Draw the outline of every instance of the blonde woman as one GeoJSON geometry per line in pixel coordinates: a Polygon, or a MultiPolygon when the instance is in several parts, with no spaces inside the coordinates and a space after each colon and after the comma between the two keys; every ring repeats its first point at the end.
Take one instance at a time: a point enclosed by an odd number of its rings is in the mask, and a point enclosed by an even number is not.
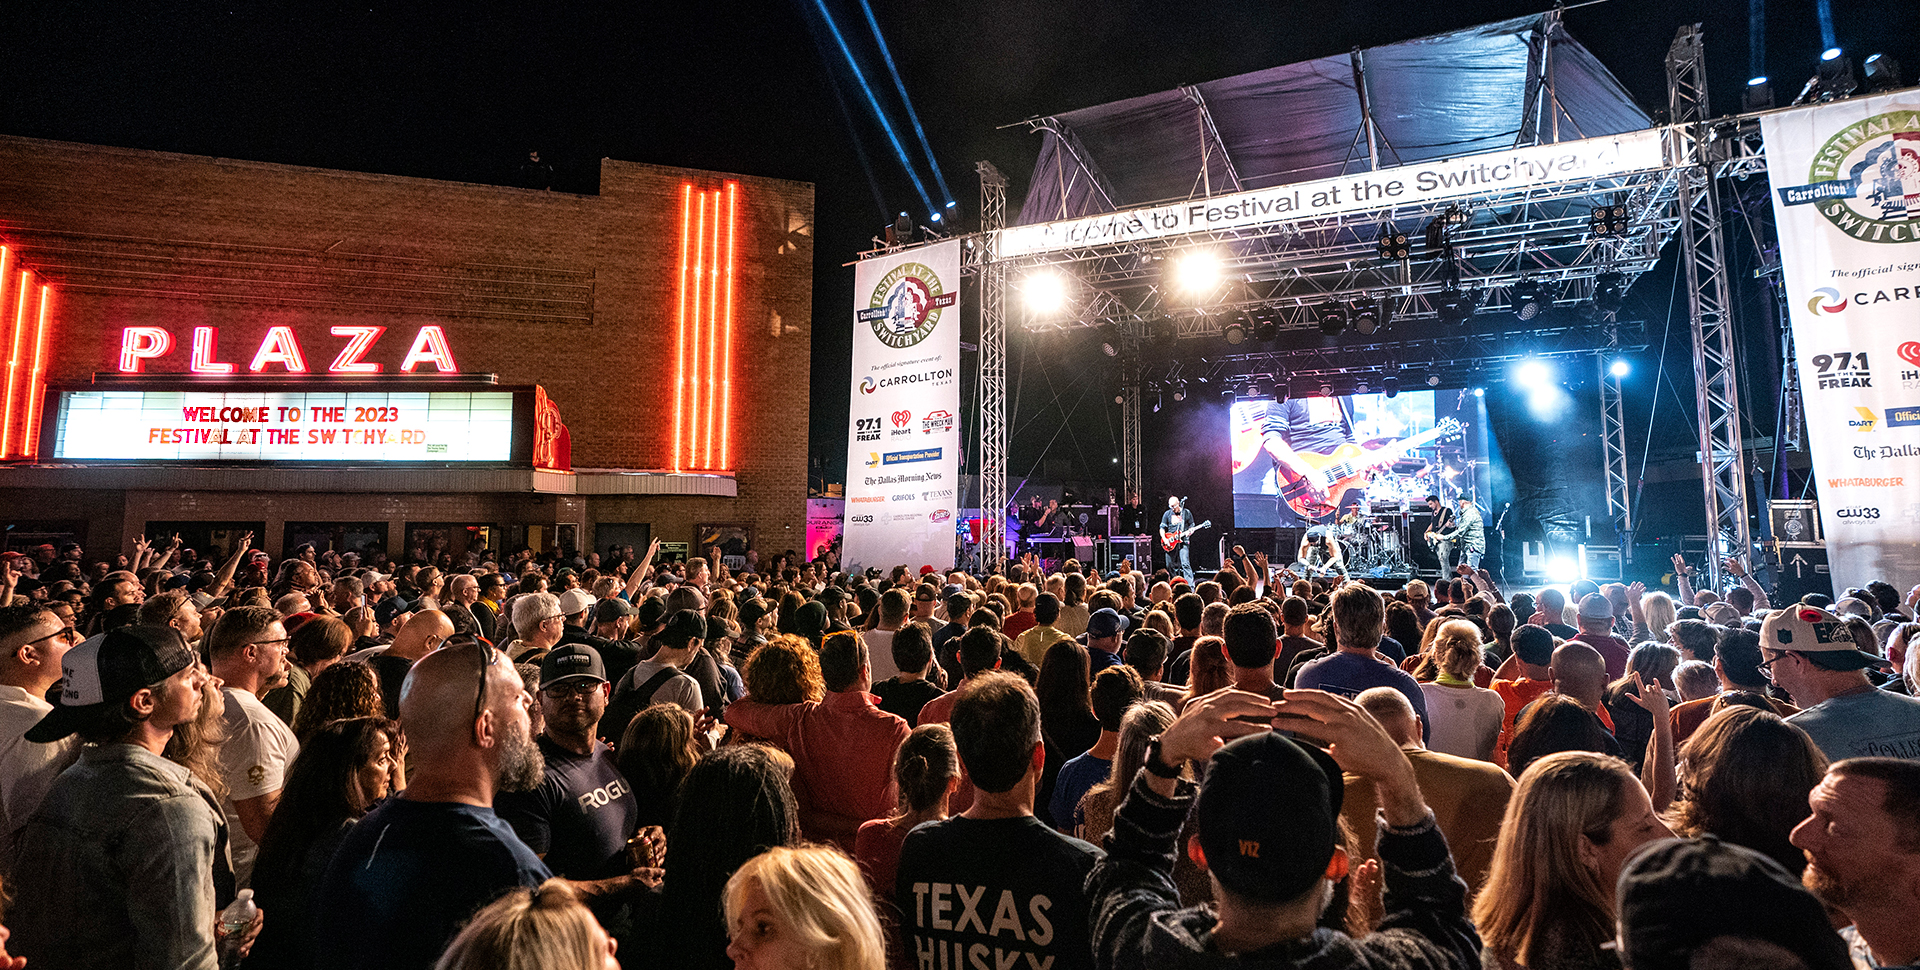
{"type": "Polygon", "coordinates": [[[1436,666],[1436,680],[1419,685],[1425,697],[1429,732],[1428,749],[1455,756],[1491,762],[1506,710],[1500,694],[1475,685],[1473,677],[1482,664],[1483,650],[1478,628],[1469,621],[1454,619],[1440,624],[1432,639],[1430,655],[1436,666]]]}
{"type": "Polygon", "coordinates": [[[1654,812],[1650,798],[1625,761],[1592,752],[1565,751],[1542,757],[1527,768],[1508,804],[1488,877],[1474,904],[1473,919],[1484,942],[1483,965],[1491,970],[1611,970],[1621,965],[1616,953],[1605,945],[1614,938],[1615,886],[1626,859],[1646,843],[1673,835],[1654,812]]]}
{"type": "Polygon", "coordinates": [[[775,847],[749,860],[728,880],[722,897],[731,942],[726,951],[738,970],[885,970],[886,954],[881,928],[872,905],[870,893],[854,862],[836,849],[818,846],[775,847]]]}
{"type": "Polygon", "coordinates": [[[620,970],[615,955],[616,945],[566,881],[552,878],[533,891],[519,887],[479,911],[451,943],[435,965],[435,970],[620,970]]]}

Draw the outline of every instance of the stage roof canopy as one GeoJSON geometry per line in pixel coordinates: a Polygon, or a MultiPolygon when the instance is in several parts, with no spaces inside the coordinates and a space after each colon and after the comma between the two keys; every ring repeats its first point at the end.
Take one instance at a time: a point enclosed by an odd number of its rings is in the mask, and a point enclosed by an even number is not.
{"type": "Polygon", "coordinates": [[[1526,145],[1609,135],[1648,128],[1652,121],[1604,66],[1548,13],[1263,70],[1028,121],[1045,139],[1017,221],[1022,225],[1086,216],[1158,203],[1358,173],[1402,164],[1526,145]],[[1363,122],[1363,103],[1372,117],[1372,140],[1363,122]]]}

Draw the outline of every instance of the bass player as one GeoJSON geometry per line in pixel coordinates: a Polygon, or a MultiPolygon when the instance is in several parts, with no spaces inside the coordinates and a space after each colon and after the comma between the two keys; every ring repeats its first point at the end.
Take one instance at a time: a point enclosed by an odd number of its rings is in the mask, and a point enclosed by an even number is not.
{"type": "MultiPolygon", "coordinates": [[[[1260,426],[1261,449],[1278,466],[1297,476],[1307,487],[1307,494],[1316,499],[1324,496],[1330,483],[1323,472],[1309,464],[1298,452],[1331,453],[1342,445],[1355,444],[1351,406],[1346,397],[1312,397],[1270,402],[1260,426]]],[[[1309,524],[1283,498],[1278,502],[1279,526],[1294,527],[1309,524]]],[[[1360,492],[1349,491],[1343,501],[1348,505],[1358,504],[1360,492]]],[[[1271,475],[1275,469],[1270,465],[1259,470],[1258,474],[1271,475]]]]}

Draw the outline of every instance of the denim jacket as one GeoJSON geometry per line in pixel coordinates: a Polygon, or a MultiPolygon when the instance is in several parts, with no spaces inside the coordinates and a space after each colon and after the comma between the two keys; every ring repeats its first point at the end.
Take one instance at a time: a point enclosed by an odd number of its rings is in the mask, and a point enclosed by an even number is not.
{"type": "Polygon", "coordinates": [[[137,745],[120,743],[84,746],[77,763],[60,776],[25,829],[15,870],[14,907],[8,914],[11,953],[28,957],[35,969],[80,968],[106,970],[216,970],[214,931],[218,904],[231,899],[233,888],[224,815],[211,791],[188,770],[137,745]]]}

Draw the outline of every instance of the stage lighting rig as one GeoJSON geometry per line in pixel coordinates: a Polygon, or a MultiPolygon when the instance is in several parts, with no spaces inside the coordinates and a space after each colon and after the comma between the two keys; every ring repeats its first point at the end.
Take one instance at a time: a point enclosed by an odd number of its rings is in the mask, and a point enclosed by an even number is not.
{"type": "Polygon", "coordinates": [[[1552,305],[1553,296],[1550,290],[1538,281],[1530,280],[1523,280],[1513,286],[1510,292],[1510,304],[1514,316],[1521,321],[1531,321],[1552,305]]]}
{"type": "Polygon", "coordinates": [[[1430,374],[1426,377],[1425,382],[1429,387],[1436,388],[1443,382],[1438,374],[1430,374]]]}
{"type": "Polygon", "coordinates": [[[1371,392],[1371,384],[1367,378],[1363,377],[1358,380],[1355,386],[1355,393],[1360,394],[1366,394],[1371,392]]]}
{"type": "Polygon", "coordinates": [[[1022,295],[1029,313],[1040,316],[1049,316],[1061,312],[1069,304],[1069,286],[1067,278],[1061,270],[1050,268],[1039,268],[1027,275],[1022,286],[1022,295]]]}
{"type": "Polygon", "coordinates": [[[1401,379],[1396,376],[1387,376],[1382,381],[1382,393],[1389,399],[1396,398],[1400,390],[1401,379]]]}
{"type": "Polygon", "coordinates": [[[1364,335],[1372,335],[1386,328],[1390,317],[1390,312],[1385,300],[1364,300],[1353,303],[1350,313],[1351,325],[1355,332],[1364,335]]]}
{"type": "Polygon", "coordinates": [[[1248,337],[1250,329],[1250,323],[1245,313],[1236,313],[1223,329],[1223,335],[1226,342],[1230,345],[1238,345],[1244,343],[1248,337]]]}
{"type": "Polygon", "coordinates": [[[1279,325],[1272,312],[1268,310],[1261,310],[1254,315],[1254,325],[1250,335],[1256,341],[1268,342],[1277,339],[1279,332],[1279,325]]]}
{"type": "Polygon", "coordinates": [[[1846,57],[1841,48],[1833,47],[1823,52],[1815,75],[1809,79],[1793,103],[1797,105],[1828,102],[1846,97],[1854,93],[1859,87],[1850,58],[1846,57]]]}
{"type": "Polygon", "coordinates": [[[1883,53],[1875,53],[1867,58],[1863,65],[1866,77],[1865,87],[1870,94],[1892,90],[1902,86],[1900,65],[1896,60],[1883,53]]]}
{"type": "Polygon", "coordinates": [[[1590,211],[1589,233],[1596,237],[1619,237],[1627,235],[1629,228],[1629,219],[1627,206],[1616,199],[1612,204],[1595,206],[1590,211]]]}
{"type": "Polygon", "coordinates": [[[1433,304],[1439,319],[1444,323],[1453,324],[1464,324],[1474,316],[1478,308],[1479,302],[1477,294],[1460,289],[1456,286],[1450,286],[1434,295],[1433,304]]]}
{"type": "Polygon", "coordinates": [[[1384,261],[1403,261],[1411,258],[1411,248],[1407,234],[1399,231],[1391,222],[1382,225],[1378,239],[1378,250],[1380,258],[1384,261]]]}
{"type": "Polygon", "coordinates": [[[1592,305],[1595,311],[1604,319],[1612,319],[1619,312],[1623,305],[1626,286],[1624,275],[1608,270],[1595,278],[1595,287],[1592,305]]]}
{"type": "Polygon", "coordinates": [[[1100,346],[1103,354],[1108,357],[1117,357],[1121,353],[1119,348],[1112,340],[1103,340],[1100,346]]]}
{"type": "Polygon", "coordinates": [[[1611,376],[1617,379],[1627,377],[1631,372],[1631,364],[1626,358],[1617,358],[1610,363],[1608,370],[1611,376]]]}
{"type": "Polygon", "coordinates": [[[1266,390],[1259,378],[1255,377],[1248,380],[1246,391],[1246,396],[1250,398],[1260,398],[1266,396],[1266,390]]]}
{"type": "Polygon", "coordinates": [[[1321,332],[1329,336],[1337,336],[1346,330],[1348,323],[1347,307],[1337,303],[1328,303],[1317,307],[1314,311],[1316,322],[1321,332]]]}
{"type": "Polygon", "coordinates": [[[1746,113],[1774,108],[1774,98],[1768,76],[1759,76],[1750,79],[1744,90],[1742,100],[1742,110],[1746,113]]]}
{"type": "Polygon", "coordinates": [[[1174,382],[1173,398],[1175,402],[1183,402],[1187,396],[1187,384],[1183,381],[1174,382]]]}
{"type": "Polygon", "coordinates": [[[1179,256],[1173,266],[1174,283],[1179,290],[1190,296],[1206,296],[1215,291],[1223,278],[1224,268],[1222,258],[1212,250],[1191,250],[1179,256]]]}
{"type": "Polygon", "coordinates": [[[1318,387],[1320,397],[1332,397],[1334,393],[1334,387],[1329,383],[1324,382],[1318,387]]]}

